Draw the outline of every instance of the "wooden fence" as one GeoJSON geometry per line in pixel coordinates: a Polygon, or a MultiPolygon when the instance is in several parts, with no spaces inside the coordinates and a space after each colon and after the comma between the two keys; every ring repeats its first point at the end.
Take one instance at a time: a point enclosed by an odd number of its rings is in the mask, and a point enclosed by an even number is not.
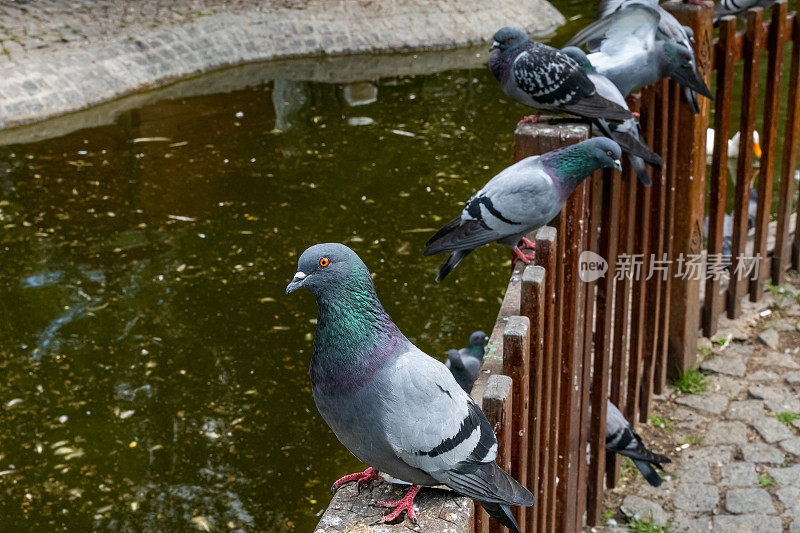
{"type": "MultiPolygon", "coordinates": [[[[787,269],[800,263],[800,231],[795,231],[794,182],[800,124],[800,22],[783,0],[766,12],[758,8],[748,11],[745,30],[736,32],[736,18],[725,17],[714,39],[711,8],[675,3],[663,5],[695,32],[697,67],[709,83],[715,77],[714,121],[715,141],[707,183],[706,135],[712,103],[700,97],[700,114],[694,115],[684,101],[681,88],[669,81],[644,89],[632,108],[640,112],[644,139],[665,161],[664,168],[653,173],[653,187],[642,187],[629,166],[621,174],[609,170],[588,180],[573,193],[559,218],[536,234],[536,265],[516,264],[492,336],[483,373],[472,394],[480,400],[489,377],[500,374],[513,378],[508,398],[494,396],[487,414],[498,429],[502,465],[537,495],[534,507],[515,511],[524,532],[577,531],[602,520],[603,487],[614,487],[619,474],[618,456],[605,454],[606,399],[610,398],[630,421],[647,421],[653,395],[663,392],[667,377],[695,367],[699,334],[714,335],[722,312],[733,318],[740,314],[742,298],[761,299],[767,279],[779,285],[787,269]],[[723,255],[728,173],[727,141],[735,131],[742,131],[735,178],[731,255],[723,255]],[[579,256],[588,249],[608,261],[608,273],[594,282],[580,281],[579,256]],[[759,121],[763,151],[758,169],[754,168],[752,133],[759,121]],[[748,207],[751,185],[755,181],[758,200],[754,227],[748,231],[748,207]],[[776,221],[770,224],[774,187],[778,192],[776,221]],[[741,108],[739,123],[732,128],[731,112],[741,108]],[[741,68],[741,88],[734,87],[734,71],[741,68]],[[785,116],[778,111],[782,99],[788,107],[785,116]],[[708,238],[703,235],[706,214],[708,238]]],[[[583,140],[591,134],[588,126],[556,120],[518,127],[515,135],[514,160],[583,140]]],[[[478,509],[474,525],[476,532],[501,530],[478,509]]]]}
{"type": "MultiPolygon", "coordinates": [[[[577,188],[556,220],[529,237],[537,243],[535,265],[515,264],[474,393],[496,430],[499,442],[499,463],[537,496],[534,507],[514,510],[525,532],[575,532],[601,521],[603,488],[616,485],[619,471],[618,456],[605,454],[606,399],[610,398],[631,422],[647,420],[653,395],[663,392],[667,377],[695,367],[699,334],[713,335],[720,315],[738,316],[744,296],[757,302],[767,279],[780,284],[786,269],[800,264],[800,233],[796,227],[794,179],[800,128],[800,22],[784,0],[774,4],[766,27],[761,7],[748,11],[745,31],[736,31],[736,19],[723,17],[715,39],[711,8],[675,2],[662,5],[694,30],[697,67],[708,82],[715,76],[714,127],[716,131],[710,175],[706,184],[706,135],[712,102],[700,97],[700,114],[692,114],[679,87],[669,80],[643,90],[631,108],[640,112],[644,139],[666,161],[662,170],[653,172],[653,186],[643,188],[628,165],[621,174],[611,170],[597,174],[577,188]],[[727,142],[732,130],[743,132],[735,174],[731,269],[722,269],[727,183],[727,142]],[[760,113],[763,148],[756,184],[758,203],[752,237],[748,233],[748,199],[754,176],[752,134],[760,113]],[[579,258],[584,251],[593,251],[609,263],[606,275],[592,282],[581,281],[579,258]],[[750,281],[727,275],[741,269],[747,255],[758,256],[758,276],[750,281]],[[780,166],[778,162],[780,101],[787,102],[780,166]],[[779,191],[776,222],[770,223],[773,188],[779,191]],[[731,125],[731,113],[741,108],[738,129],[731,125]],[[734,70],[742,67],[740,92],[734,84],[734,70]],[[708,214],[708,240],[702,226],[708,214]],[[790,66],[784,65],[791,42],[790,66]],[[766,60],[766,75],[759,68],[766,60]]],[[[581,141],[591,134],[589,125],[559,120],[518,127],[515,136],[515,160],[581,141]]],[[[478,507],[467,507],[475,533],[503,530],[478,507]]]]}

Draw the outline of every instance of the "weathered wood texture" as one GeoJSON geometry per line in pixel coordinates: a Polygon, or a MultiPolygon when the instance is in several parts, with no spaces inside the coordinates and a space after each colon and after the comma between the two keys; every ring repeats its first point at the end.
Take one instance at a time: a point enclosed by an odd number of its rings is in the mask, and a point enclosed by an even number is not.
{"type": "MultiPolygon", "coordinates": [[[[700,257],[703,247],[702,229],[705,199],[705,164],[706,140],[710,103],[706,98],[698,97],[700,113],[695,115],[687,105],[678,106],[679,135],[677,150],[675,196],[681,200],[675,204],[675,217],[673,251],[673,258],[683,254],[684,258],[700,257]]],[[[674,374],[695,366],[697,351],[697,332],[699,328],[700,308],[699,292],[701,280],[697,278],[681,277],[672,279],[671,292],[669,358],[668,371],[674,374]]],[[[699,6],[686,3],[668,2],[662,6],[675,16],[679,22],[693,29],[695,38],[695,54],[697,70],[708,82],[710,78],[712,53],[712,9],[708,6],[699,6]]]]}

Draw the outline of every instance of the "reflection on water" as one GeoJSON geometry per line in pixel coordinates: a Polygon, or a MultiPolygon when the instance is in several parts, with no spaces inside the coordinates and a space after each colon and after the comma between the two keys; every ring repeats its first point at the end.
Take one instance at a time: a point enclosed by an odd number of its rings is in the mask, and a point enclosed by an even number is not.
{"type": "Polygon", "coordinates": [[[487,179],[510,163],[513,126],[525,110],[505,98],[484,67],[424,76],[399,76],[342,84],[281,80],[219,94],[170,99],[122,113],[114,123],[31,144],[0,147],[0,247],[0,349],[2,424],[0,435],[0,515],[10,527],[171,531],[178,529],[309,531],[328,502],[331,481],[361,466],[333,437],[313,406],[307,374],[316,308],[310,296],[283,297],[300,252],[315,241],[344,241],[358,251],[372,270],[384,304],[409,337],[430,353],[443,357],[448,348],[462,346],[471,330],[491,328],[507,278],[507,252],[498,247],[478,251],[441,287],[432,282],[441,259],[421,257],[424,242],[487,179]]]}

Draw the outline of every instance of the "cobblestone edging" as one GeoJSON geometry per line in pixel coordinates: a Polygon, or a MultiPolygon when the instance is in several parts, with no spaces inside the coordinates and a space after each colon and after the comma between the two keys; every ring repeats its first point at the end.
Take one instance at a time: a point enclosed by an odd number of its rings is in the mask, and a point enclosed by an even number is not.
{"type": "Polygon", "coordinates": [[[9,128],[79,110],[129,94],[230,65],[263,60],[303,56],[446,49],[488,41],[495,30],[505,25],[524,26],[533,36],[552,32],[564,22],[562,15],[545,0],[523,0],[497,3],[484,0],[321,0],[305,2],[300,10],[289,2],[234,0],[212,8],[219,1],[203,0],[152,1],[82,0],[66,3],[48,0],[22,4],[0,1],[0,128],[9,128]]]}

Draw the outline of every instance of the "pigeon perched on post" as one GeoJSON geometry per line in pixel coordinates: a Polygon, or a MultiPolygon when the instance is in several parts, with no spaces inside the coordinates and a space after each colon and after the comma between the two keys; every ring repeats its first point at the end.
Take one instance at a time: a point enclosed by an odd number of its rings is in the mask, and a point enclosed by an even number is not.
{"type": "Polygon", "coordinates": [[[607,405],[606,440],[606,450],[631,458],[637,468],[649,484],[656,487],[661,486],[662,480],[653,466],[663,470],[661,464],[672,462],[666,456],[652,452],[645,447],[640,437],[618,409],[612,402],[608,400],[607,405]]]}
{"type": "MultiPolygon", "coordinates": [[[[622,149],[627,155],[641,183],[648,187],[652,183],[648,172],[645,166],[645,162],[660,168],[663,164],[662,158],[654,152],[642,141],[639,123],[635,116],[621,123],[610,122],[603,119],[594,119],[594,123],[602,134],[618,143],[622,149]]],[[[583,51],[576,47],[565,47],[562,51],[575,60],[597,88],[598,94],[627,108],[627,103],[617,87],[607,78],[596,72],[583,51]]]]}
{"type": "Polygon", "coordinates": [[[776,0],[721,0],[714,5],[713,23],[717,24],[720,18],[727,15],[736,15],[741,17],[746,14],[747,10],[756,7],[768,7],[775,3],[776,0]]]}
{"type": "Polygon", "coordinates": [[[470,393],[479,373],[485,350],[485,346],[488,336],[482,331],[476,331],[471,334],[469,340],[468,347],[458,350],[452,349],[448,351],[448,359],[445,364],[464,391],[470,393]]]}
{"type": "Polygon", "coordinates": [[[427,256],[449,251],[451,254],[439,270],[436,280],[440,281],[459,264],[462,259],[477,247],[494,242],[498,242],[512,248],[519,259],[527,263],[532,259],[519,249],[518,244],[527,233],[545,225],[560,212],[572,191],[592,173],[602,168],[611,167],[621,170],[621,149],[617,143],[607,138],[594,138],[537,156],[528,157],[508,167],[495,176],[479,191],[469,199],[461,214],[449,222],[428,241],[423,255],[427,256]]]}
{"type": "Polygon", "coordinates": [[[696,69],[694,54],[687,29],[653,0],[626,0],[618,4],[614,3],[617,7],[607,15],[578,32],[566,46],[579,46],[586,44],[591,53],[587,56],[597,71],[611,80],[625,96],[632,91],[670,77],[683,86],[711,99],[711,93],[707,85],[696,69]]]}
{"type": "Polygon", "coordinates": [[[412,485],[405,497],[397,501],[378,503],[394,508],[382,521],[393,520],[405,510],[414,521],[413,499],[422,486],[446,485],[459,494],[475,499],[493,517],[507,527],[519,533],[519,529],[509,507],[533,505],[534,496],[497,465],[497,440],[487,418],[472,398],[464,392],[444,365],[421,351],[406,338],[384,310],[379,300],[369,271],[356,253],[342,244],[326,243],[309,247],[299,258],[297,272],[286,288],[287,294],[303,288],[313,293],[318,307],[318,318],[310,367],[312,391],[318,411],[343,445],[361,461],[369,465],[365,472],[342,477],[333,484],[334,491],[344,483],[356,481],[362,484],[377,478],[378,471],[412,485]]]}
{"type": "Polygon", "coordinates": [[[613,121],[622,121],[631,117],[630,111],[600,96],[592,83],[573,60],[557,49],[532,40],[519,28],[504,27],[495,33],[491,51],[498,50],[489,59],[490,70],[499,82],[504,93],[519,103],[540,110],[551,110],[588,118],[601,118],[613,121]]]}

